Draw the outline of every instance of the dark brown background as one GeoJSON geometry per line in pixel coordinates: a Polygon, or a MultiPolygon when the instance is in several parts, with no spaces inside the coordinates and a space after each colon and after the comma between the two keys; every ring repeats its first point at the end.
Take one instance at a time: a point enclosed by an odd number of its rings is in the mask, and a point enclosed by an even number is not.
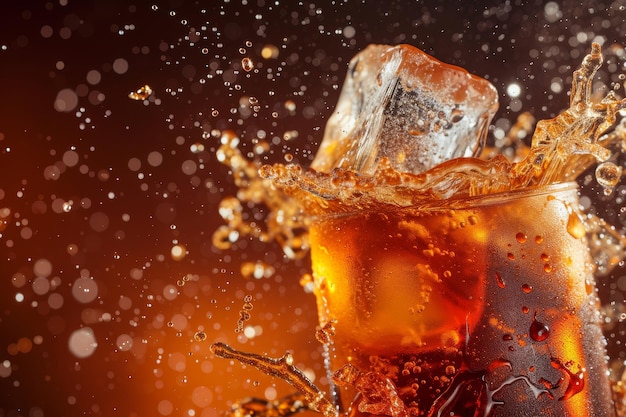
{"type": "MultiPolygon", "coordinates": [[[[202,133],[231,128],[241,137],[241,149],[249,153],[260,130],[275,141],[263,161],[282,161],[285,153],[293,154],[295,162],[307,165],[320,142],[324,124],[335,105],[349,58],[370,43],[410,43],[445,61],[491,80],[500,92],[501,105],[493,125],[506,129],[522,110],[539,118],[552,117],[566,106],[571,75],[594,40],[604,43],[607,62],[598,76],[598,89],[620,82],[626,36],[625,1],[491,2],[478,6],[446,1],[367,1],[299,2],[257,1],[3,1],[0,7],[0,207],[11,210],[0,236],[0,375],[0,416],[149,416],[160,415],[215,417],[236,399],[249,395],[262,397],[273,386],[280,397],[292,391],[286,384],[211,355],[209,342],[220,339],[244,350],[276,356],[292,350],[298,364],[324,383],[319,343],[314,340],[316,316],[313,295],[303,293],[297,279],[308,270],[307,259],[295,263],[284,258],[278,246],[244,239],[228,252],[211,247],[211,234],[222,222],[216,209],[221,198],[236,192],[227,168],[215,161],[218,137],[202,133]],[[92,327],[98,345],[93,355],[80,360],[67,349],[71,333],[84,326],[92,327]],[[245,325],[261,326],[264,333],[248,341],[234,331],[246,295],[254,296],[252,317],[245,325]],[[97,282],[98,297],[84,305],[72,296],[72,285],[82,272],[97,282]],[[48,279],[61,284],[42,295],[33,291],[34,265],[44,258],[53,266],[48,279]],[[245,280],[239,272],[242,261],[271,263],[277,271],[269,278],[245,280]],[[55,97],[63,88],[78,92],[78,104],[70,113],[54,110],[55,97]],[[147,83],[155,90],[148,104],[127,98],[128,93],[147,83]],[[79,164],[68,168],[59,162],[70,148],[78,153],[79,164]],[[177,262],[169,254],[176,240],[190,252],[177,262]],[[260,52],[265,45],[275,45],[280,52],[276,59],[263,59],[260,52]],[[70,213],[56,213],[57,199],[75,201],[70,213]],[[240,108],[241,97],[257,97],[260,109],[240,108]],[[515,100],[505,93],[511,82],[522,86],[522,95],[515,100]],[[64,298],[61,309],[50,308],[48,298],[53,292],[64,298]],[[256,63],[255,71],[243,72],[240,61],[248,56],[256,63]],[[147,157],[156,150],[164,159],[159,166],[150,166],[147,157]],[[204,166],[190,175],[182,170],[188,160],[204,166]],[[131,350],[119,349],[119,335],[133,339],[131,350]],[[129,69],[120,75],[112,67],[122,57],[129,69]],[[95,69],[101,76],[99,83],[89,84],[87,74],[95,69]],[[44,177],[56,163],[61,175],[55,180],[44,177]],[[208,341],[196,343],[192,335],[203,328],[208,341]],[[142,161],[138,173],[128,168],[131,157],[142,161]],[[175,283],[188,273],[195,277],[181,288],[175,283]],[[283,140],[284,133],[295,130],[300,134],[296,140],[283,140]],[[94,215],[108,218],[108,223],[89,224],[94,215]],[[204,144],[205,152],[192,153],[191,144],[204,144]],[[284,106],[289,99],[296,105],[291,113],[284,106]],[[165,295],[172,287],[179,292],[174,298],[165,295]],[[75,254],[67,252],[71,243],[78,248],[75,254]],[[132,268],[144,269],[139,277],[132,268]]],[[[620,210],[626,189],[622,184],[610,198],[599,197],[594,179],[584,187],[600,214],[621,229],[626,220],[620,210]]],[[[622,268],[600,282],[604,300],[615,300],[614,310],[623,309],[626,278],[622,268]]],[[[607,331],[612,357],[624,359],[623,324],[612,324],[607,331]]]]}

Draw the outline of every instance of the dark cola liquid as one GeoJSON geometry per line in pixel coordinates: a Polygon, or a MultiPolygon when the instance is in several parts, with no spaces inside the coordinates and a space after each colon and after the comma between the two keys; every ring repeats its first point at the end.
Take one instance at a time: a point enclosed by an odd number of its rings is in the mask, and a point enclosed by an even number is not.
{"type": "Polygon", "coordinates": [[[329,346],[330,363],[340,393],[342,406],[353,414],[371,414],[425,416],[614,416],[591,264],[577,203],[577,190],[570,185],[561,186],[464,201],[463,207],[428,210],[416,208],[372,210],[320,219],[311,228],[312,259],[321,325],[331,323],[334,335],[329,346]]]}

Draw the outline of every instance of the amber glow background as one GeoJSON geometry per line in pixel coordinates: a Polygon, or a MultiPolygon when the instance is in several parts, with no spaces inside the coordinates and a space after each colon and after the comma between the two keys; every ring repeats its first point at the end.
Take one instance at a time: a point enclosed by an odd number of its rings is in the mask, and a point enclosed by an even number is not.
{"type": "MultiPolygon", "coordinates": [[[[268,143],[268,151],[258,157],[264,162],[282,161],[288,152],[296,162],[307,166],[321,139],[324,125],[337,99],[350,57],[370,43],[410,43],[441,59],[491,80],[500,92],[500,109],[492,127],[492,139],[502,135],[521,111],[529,111],[538,118],[552,117],[566,105],[571,75],[594,40],[603,43],[607,61],[598,77],[597,88],[621,82],[626,32],[624,2],[492,2],[477,6],[435,1],[369,1],[295,2],[262,0],[129,2],[128,1],[3,1],[0,10],[0,416],[217,416],[242,397],[278,398],[293,391],[287,384],[226,360],[215,359],[208,349],[212,341],[224,341],[242,350],[279,356],[291,350],[298,366],[324,387],[325,383],[320,347],[314,336],[316,321],[314,299],[300,289],[299,277],[308,271],[308,260],[289,261],[277,245],[243,238],[229,251],[218,250],[211,245],[211,234],[222,222],[217,211],[220,199],[237,192],[229,173],[215,158],[221,131],[229,129],[240,135],[242,151],[252,153],[259,142],[268,143]],[[242,277],[241,266],[247,262],[270,264],[275,270],[258,279],[242,277]],[[242,325],[247,331],[235,333],[245,296],[253,296],[251,318],[242,325]],[[128,95],[147,83],[154,91],[147,100],[132,100],[128,95]],[[245,71],[243,58],[251,59],[255,69],[245,71]],[[205,331],[208,340],[195,341],[196,331],[205,331]],[[173,254],[182,244],[185,256],[173,254]]],[[[595,179],[584,180],[587,198],[601,215],[621,229],[626,219],[621,209],[626,188],[622,184],[611,197],[598,197],[595,179]]],[[[603,300],[616,302],[608,310],[622,312],[626,279],[622,268],[600,282],[603,300]]],[[[623,323],[612,322],[606,327],[612,357],[623,359],[623,323]]],[[[262,217],[263,208],[251,208],[249,215],[262,217]]]]}

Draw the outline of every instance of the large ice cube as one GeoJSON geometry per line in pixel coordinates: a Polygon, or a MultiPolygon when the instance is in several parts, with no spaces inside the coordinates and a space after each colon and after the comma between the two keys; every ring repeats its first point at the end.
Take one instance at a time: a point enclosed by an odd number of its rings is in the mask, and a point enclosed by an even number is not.
{"type": "Polygon", "coordinates": [[[442,162],[453,158],[476,155],[483,146],[488,126],[498,106],[496,90],[488,81],[470,74],[462,68],[445,64],[409,45],[390,46],[382,45],[370,45],[351,60],[345,82],[335,111],[328,121],[320,149],[311,167],[319,171],[328,172],[335,168],[351,169],[364,174],[372,174],[381,158],[387,157],[395,169],[401,172],[420,173],[442,162]]]}

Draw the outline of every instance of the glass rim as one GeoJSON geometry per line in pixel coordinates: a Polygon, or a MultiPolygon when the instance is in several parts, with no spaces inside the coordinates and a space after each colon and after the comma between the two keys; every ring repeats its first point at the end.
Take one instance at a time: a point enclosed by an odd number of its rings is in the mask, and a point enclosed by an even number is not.
{"type": "MultiPolygon", "coordinates": [[[[556,183],[544,185],[534,185],[511,190],[493,193],[472,196],[463,198],[463,197],[449,199],[449,204],[440,204],[441,207],[446,208],[450,205],[455,206],[451,208],[468,208],[467,205],[478,206],[483,206],[497,204],[502,202],[516,199],[570,191],[574,191],[578,192],[579,188],[579,184],[573,180],[568,182],[556,183]],[[462,203],[457,205],[456,203],[462,203]]],[[[406,206],[409,207],[416,207],[414,206],[406,206]]]]}
{"type": "Polygon", "coordinates": [[[310,225],[329,218],[346,217],[357,215],[361,215],[365,212],[374,212],[383,211],[390,212],[413,211],[417,213],[431,214],[447,210],[466,210],[507,203],[518,199],[534,197],[550,194],[575,192],[578,196],[579,184],[575,181],[569,181],[567,182],[528,186],[506,191],[462,197],[454,197],[447,199],[435,199],[429,200],[415,204],[403,206],[398,206],[388,203],[380,203],[377,208],[370,207],[366,207],[352,211],[345,211],[321,213],[310,216],[310,225]]]}

